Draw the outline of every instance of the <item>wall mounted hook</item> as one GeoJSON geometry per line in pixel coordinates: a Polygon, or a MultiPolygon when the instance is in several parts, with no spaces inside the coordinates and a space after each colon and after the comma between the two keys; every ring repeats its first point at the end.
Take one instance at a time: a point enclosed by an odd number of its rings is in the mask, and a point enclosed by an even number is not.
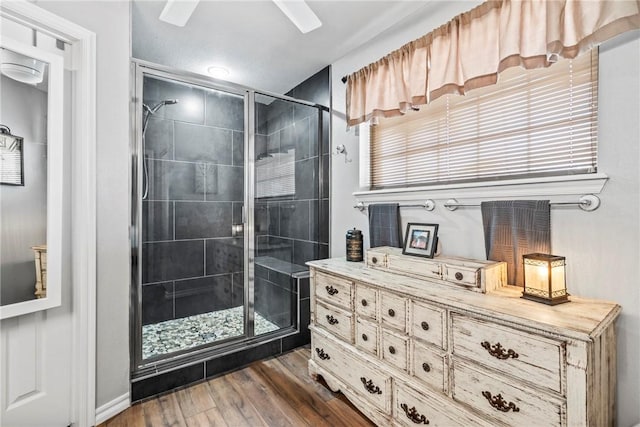
{"type": "Polygon", "coordinates": [[[345,145],[341,144],[337,146],[336,147],[336,154],[344,154],[345,158],[345,163],[351,163],[352,161],[353,160],[348,158],[348,153],[346,148],[345,145]]]}

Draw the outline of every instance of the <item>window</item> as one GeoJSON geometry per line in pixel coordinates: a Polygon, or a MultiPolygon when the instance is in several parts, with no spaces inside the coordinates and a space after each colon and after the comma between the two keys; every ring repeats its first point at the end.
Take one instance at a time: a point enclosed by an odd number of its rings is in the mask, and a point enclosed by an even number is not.
{"type": "Polygon", "coordinates": [[[256,163],[256,197],[260,198],[295,195],[295,150],[288,150],[283,153],[266,154],[262,156],[258,156],[256,163]]]}
{"type": "Polygon", "coordinates": [[[471,91],[464,96],[454,95],[444,96],[415,112],[410,112],[400,117],[383,119],[370,129],[370,189],[437,184],[592,173],[597,172],[597,82],[598,54],[596,49],[573,60],[562,59],[548,68],[527,70],[515,66],[501,73],[498,84],[471,91]]]}

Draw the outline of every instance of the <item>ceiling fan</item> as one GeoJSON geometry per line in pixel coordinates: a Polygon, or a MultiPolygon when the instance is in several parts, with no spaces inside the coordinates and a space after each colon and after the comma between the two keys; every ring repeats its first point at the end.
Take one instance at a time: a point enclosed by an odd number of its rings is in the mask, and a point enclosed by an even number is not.
{"type": "MultiPolygon", "coordinates": [[[[303,33],[307,33],[320,27],[322,23],[309,6],[302,0],[272,0],[280,9],[298,28],[303,33]]],[[[184,27],[201,0],[168,0],[160,15],[159,19],[165,22],[178,26],[184,27]]]]}

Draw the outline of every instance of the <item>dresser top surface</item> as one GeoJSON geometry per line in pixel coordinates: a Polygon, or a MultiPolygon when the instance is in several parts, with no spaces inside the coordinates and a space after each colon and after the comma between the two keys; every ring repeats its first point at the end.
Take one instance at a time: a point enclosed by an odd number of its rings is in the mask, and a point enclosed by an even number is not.
{"type": "Polygon", "coordinates": [[[522,299],[522,287],[508,286],[483,294],[440,283],[437,279],[418,279],[366,267],[366,262],[348,262],[343,257],[307,262],[309,266],[317,270],[342,276],[349,279],[437,303],[507,321],[523,324],[533,328],[580,340],[588,340],[600,334],[618,315],[621,309],[617,303],[571,296],[569,303],[550,306],[522,299]]]}

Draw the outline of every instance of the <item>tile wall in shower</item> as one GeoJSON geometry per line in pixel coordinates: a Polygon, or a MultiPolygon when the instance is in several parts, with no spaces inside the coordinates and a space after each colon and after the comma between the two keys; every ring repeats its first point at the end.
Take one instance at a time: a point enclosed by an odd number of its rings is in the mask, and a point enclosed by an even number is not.
{"type": "MultiPolygon", "coordinates": [[[[300,286],[307,286],[297,296],[291,273],[307,270],[305,261],[328,258],[329,190],[329,113],[323,110],[321,119],[317,108],[279,100],[275,100],[258,109],[257,126],[256,159],[293,151],[295,191],[291,195],[275,197],[263,197],[256,199],[255,217],[257,244],[255,299],[255,309],[272,322],[280,325],[291,324],[291,303],[300,302],[301,313],[299,345],[308,341],[308,279],[301,281],[300,286]],[[318,135],[319,122],[323,125],[322,140],[318,135]],[[321,184],[321,170],[325,179],[321,184]]],[[[329,107],[329,68],[328,66],[286,94],[290,96],[329,107]]]]}
{"type": "Polygon", "coordinates": [[[243,202],[243,186],[244,110],[242,97],[146,77],[143,91],[145,104],[152,106],[164,99],[179,99],[178,103],[160,108],[149,120],[145,139],[149,186],[148,197],[143,201],[142,222],[142,325],[243,305],[243,292],[233,292],[234,285],[242,287],[243,255],[243,240],[232,236],[232,224],[241,222],[241,210],[243,202]]]}
{"type": "MultiPolygon", "coordinates": [[[[258,134],[265,136],[262,145],[256,144],[256,157],[295,149],[295,193],[287,197],[257,199],[256,207],[256,228],[258,237],[258,256],[270,255],[282,260],[303,266],[306,261],[328,257],[329,171],[329,112],[323,111],[322,121],[323,130],[320,151],[318,145],[318,109],[276,100],[263,109],[258,109],[258,134]],[[320,167],[325,178],[320,186],[320,167]]],[[[287,95],[329,107],[329,68],[327,67],[290,91],[287,95]]]]}

